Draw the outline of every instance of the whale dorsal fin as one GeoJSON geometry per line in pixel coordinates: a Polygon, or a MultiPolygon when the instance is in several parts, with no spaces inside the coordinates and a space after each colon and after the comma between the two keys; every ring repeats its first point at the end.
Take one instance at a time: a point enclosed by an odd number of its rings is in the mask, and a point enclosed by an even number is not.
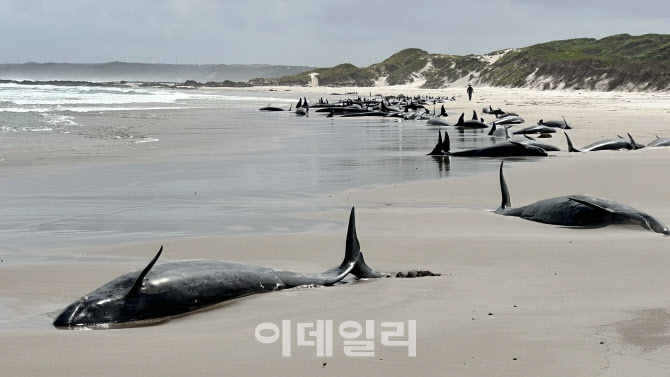
{"type": "Polygon", "coordinates": [[[511,207],[511,201],[510,196],[503,173],[504,160],[502,161],[500,167],[500,174],[499,172],[502,198],[501,206],[496,210],[496,213],[502,213],[507,209],[511,207]]]}
{"type": "Polygon", "coordinates": [[[493,135],[494,131],[495,133],[496,128],[496,124],[494,123],[492,126],[492,127],[489,133],[488,134],[489,136],[493,135]]]}
{"type": "Polygon", "coordinates": [[[633,150],[638,150],[637,145],[635,141],[631,135],[629,134],[631,133],[627,133],[628,136],[630,140],[632,147],[633,150]]]}
{"type": "Polygon", "coordinates": [[[457,124],[455,125],[458,126],[462,126],[464,123],[464,113],[462,113],[458,120],[457,124]]]}
{"type": "Polygon", "coordinates": [[[160,256],[163,250],[163,246],[161,246],[157,254],[151,261],[142,271],[139,275],[137,279],[132,287],[126,295],[126,298],[130,298],[138,295],[141,288],[144,279],[148,273],[154,265],[160,256]]]}
{"type": "Polygon", "coordinates": [[[450,152],[450,141],[449,136],[447,131],[445,129],[444,140],[444,141],[442,145],[442,150],[445,152],[450,152]]]}
{"type": "Polygon", "coordinates": [[[535,139],[531,137],[526,134],[524,134],[525,138],[527,138],[527,139],[535,141],[535,139]]]}
{"type": "Polygon", "coordinates": [[[566,132],[564,132],[565,135],[567,140],[568,148],[569,152],[579,152],[581,151],[573,147],[571,140],[566,132]]]}
{"type": "Polygon", "coordinates": [[[290,107],[288,111],[292,111],[292,104],[291,102],[290,107]]]}
{"type": "Polygon", "coordinates": [[[511,135],[510,137],[509,131],[509,127],[505,126],[503,126],[505,130],[505,135],[506,139],[510,139],[511,135]]]}
{"type": "Polygon", "coordinates": [[[473,110],[473,115],[472,120],[473,120],[477,121],[479,118],[475,110],[473,110]]]}
{"type": "Polygon", "coordinates": [[[606,208],[599,205],[582,199],[578,199],[574,197],[568,195],[568,199],[572,201],[576,202],[594,209],[599,210],[612,214],[615,212],[610,209],[606,208]]]}

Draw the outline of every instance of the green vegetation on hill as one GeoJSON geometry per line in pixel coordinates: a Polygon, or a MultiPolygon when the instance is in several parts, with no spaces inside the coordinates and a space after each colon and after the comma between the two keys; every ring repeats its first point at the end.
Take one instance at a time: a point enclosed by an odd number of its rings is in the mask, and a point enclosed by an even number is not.
{"type": "Polygon", "coordinates": [[[554,84],[545,85],[545,89],[552,89],[561,83],[566,87],[581,89],[594,89],[601,83],[606,83],[607,87],[601,88],[611,90],[628,86],[643,89],[658,90],[667,88],[670,84],[670,35],[649,34],[640,36],[631,36],[627,34],[609,36],[599,40],[582,38],[544,43],[524,48],[508,53],[500,59],[486,68],[481,73],[481,81],[490,85],[520,87],[528,84],[528,76],[532,74],[539,78],[549,78],[554,84]]]}
{"type": "Polygon", "coordinates": [[[518,87],[531,86],[552,89],[559,87],[608,90],[621,89],[659,90],[670,89],[670,35],[649,34],[640,36],[621,34],[599,39],[583,38],[548,42],[513,50],[495,52],[487,55],[504,55],[499,59],[490,63],[485,57],[473,55],[466,56],[431,54],[420,49],[405,49],[378,63],[362,68],[349,64],[343,64],[330,68],[320,68],[290,76],[285,76],[278,79],[255,79],[250,82],[256,85],[309,85],[311,81],[310,73],[318,73],[319,86],[372,86],[383,77],[388,85],[401,85],[411,83],[418,79],[424,80],[423,88],[441,88],[460,80],[495,86],[518,87]]]}

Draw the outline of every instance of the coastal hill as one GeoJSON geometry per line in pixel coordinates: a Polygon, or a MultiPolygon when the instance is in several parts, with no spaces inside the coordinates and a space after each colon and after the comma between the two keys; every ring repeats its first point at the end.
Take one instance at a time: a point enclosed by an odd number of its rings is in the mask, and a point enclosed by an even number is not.
{"type": "Polygon", "coordinates": [[[408,49],[400,51],[382,62],[362,68],[349,64],[341,64],[331,68],[319,68],[275,79],[254,79],[249,82],[255,85],[312,85],[317,81],[319,86],[360,86],[411,85],[423,88],[440,88],[452,86],[464,86],[468,84],[510,87],[525,87],[548,90],[565,88],[608,91],[613,90],[670,90],[670,35],[649,34],[638,36],[621,34],[599,39],[583,38],[548,42],[527,47],[502,50],[482,55],[454,55],[432,54],[420,49],[408,49]]]}
{"type": "Polygon", "coordinates": [[[256,64],[252,65],[236,65],[214,64],[199,65],[189,64],[159,64],[111,62],[96,64],[59,63],[42,63],[0,64],[0,79],[9,80],[59,80],[100,82],[123,81],[164,82],[183,82],[187,80],[193,80],[201,82],[246,81],[256,77],[273,78],[296,74],[313,69],[313,67],[256,64]]]}

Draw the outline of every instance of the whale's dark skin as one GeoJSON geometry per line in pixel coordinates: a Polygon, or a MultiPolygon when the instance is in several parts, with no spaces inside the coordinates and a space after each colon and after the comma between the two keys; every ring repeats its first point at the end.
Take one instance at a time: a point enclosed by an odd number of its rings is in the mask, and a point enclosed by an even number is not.
{"type": "Polygon", "coordinates": [[[540,142],[533,138],[528,136],[529,135],[525,135],[523,136],[527,139],[526,140],[522,140],[518,142],[525,143],[527,143],[534,146],[544,149],[546,151],[561,151],[561,149],[553,145],[540,142]]]}
{"type": "Polygon", "coordinates": [[[565,133],[568,145],[569,152],[587,152],[607,150],[623,150],[621,149],[633,150],[637,149],[636,144],[632,137],[628,133],[629,139],[619,138],[610,139],[599,141],[579,149],[575,148],[574,147],[569,136],[565,133]]]}
{"type": "Polygon", "coordinates": [[[360,278],[377,278],[385,276],[369,268],[365,263],[356,234],[354,209],[352,207],[347,235],[345,257],[339,266],[322,273],[304,274],[226,261],[208,260],[191,260],[169,261],[156,264],[163,247],[144,270],[131,272],[120,276],[78,300],[63,310],[52,323],[57,327],[68,327],[102,325],[159,319],[178,315],[233,299],[259,293],[268,292],[305,285],[333,285],[351,273],[360,278]]]}
{"type": "Polygon", "coordinates": [[[639,225],[648,230],[670,236],[670,231],[661,221],[646,213],[612,200],[586,195],[569,195],[546,199],[518,208],[511,208],[511,202],[509,192],[503,174],[504,161],[500,167],[500,181],[502,196],[502,204],[496,211],[497,215],[514,216],[528,220],[542,223],[565,226],[588,227],[614,225],[639,225]]]}
{"type": "Polygon", "coordinates": [[[454,126],[454,124],[449,122],[445,119],[440,117],[433,117],[427,121],[426,125],[431,126],[454,126]]]}
{"type": "Polygon", "coordinates": [[[517,131],[513,132],[514,135],[527,134],[533,134],[550,133],[554,133],[556,132],[555,128],[539,125],[533,125],[535,126],[530,126],[517,131]]]}
{"type": "Polygon", "coordinates": [[[289,109],[287,110],[286,110],[282,108],[271,106],[268,105],[268,106],[260,108],[259,111],[292,111],[292,104],[291,104],[289,109]]]}
{"type": "Polygon", "coordinates": [[[529,143],[522,143],[511,141],[497,144],[487,147],[454,152],[450,151],[450,142],[448,133],[445,130],[444,142],[442,139],[440,131],[438,131],[439,135],[438,143],[433,150],[427,155],[436,156],[440,155],[447,156],[478,157],[505,157],[528,156],[538,156],[547,157],[547,152],[541,148],[534,146],[529,143]]]}
{"type": "Polygon", "coordinates": [[[562,121],[558,120],[553,120],[545,121],[541,118],[538,122],[538,125],[557,128],[566,129],[572,129],[572,128],[567,122],[564,117],[562,121]]]}
{"type": "Polygon", "coordinates": [[[473,119],[471,120],[464,120],[464,112],[459,118],[457,124],[455,124],[456,127],[467,128],[488,128],[488,125],[477,119],[477,116],[475,111],[473,111],[473,119]]]}
{"type": "Polygon", "coordinates": [[[511,115],[506,117],[498,118],[490,123],[493,125],[501,125],[499,126],[510,124],[521,124],[525,122],[525,121],[522,117],[516,116],[511,115]]]}
{"type": "Polygon", "coordinates": [[[659,138],[657,135],[657,139],[651,142],[646,146],[649,147],[669,147],[670,145],[670,138],[665,138],[667,137],[659,138]]]}

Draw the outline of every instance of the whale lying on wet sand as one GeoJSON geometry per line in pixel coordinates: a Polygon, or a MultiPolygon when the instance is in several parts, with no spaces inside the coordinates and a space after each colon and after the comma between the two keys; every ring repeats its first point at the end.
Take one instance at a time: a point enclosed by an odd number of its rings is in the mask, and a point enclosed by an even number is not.
{"type": "Polygon", "coordinates": [[[436,156],[440,155],[447,156],[478,157],[505,157],[528,156],[539,156],[546,157],[547,153],[544,149],[534,146],[528,143],[522,143],[514,141],[507,141],[486,147],[455,152],[450,151],[450,141],[448,133],[445,130],[444,140],[442,139],[440,131],[438,131],[439,135],[438,143],[429,155],[436,156]]]}
{"type": "Polygon", "coordinates": [[[292,104],[291,104],[289,109],[287,110],[286,110],[282,108],[268,105],[268,106],[260,108],[259,111],[292,111],[292,104]]]}
{"type": "Polygon", "coordinates": [[[575,148],[574,147],[569,136],[564,132],[567,140],[569,152],[586,152],[606,150],[620,150],[624,149],[633,150],[637,149],[636,145],[637,145],[630,134],[628,134],[630,140],[622,138],[617,138],[604,140],[596,142],[579,149],[575,148]]]}
{"type": "Polygon", "coordinates": [[[545,121],[542,119],[539,120],[537,124],[540,125],[550,127],[565,129],[572,129],[572,128],[567,122],[564,117],[563,120],[553,120],[545,121]]]}
{"type": "Polygon", "coordinates": [[[515,216],[528,220],[542,223],[565,226],[588,227],[614,225],[639,225],[648,230],[670,236],[670,231],[661,221],[646,213],[612,200],[586,195],[569,195],[546,199],[518,208],[511,208],[510,194],[503,175],[503,169],[504,161],[500,166],[500,183],[502,195],[502,203],[495,213],[506,216],[515,216]]]}
{"type": "Polygon", "coordinates": [[[647,147],[666,147],[670,146],[670,138],[663,137],[663,138],[656,136],[658,138],[647,145],[647,147]]]}
{"type": "Polygon", "coordinates": [[[57,327],[69,327],[103,325],[161,319],[179,315],[226,301],[249,295],[308,285],[333,285],[351,274],[361,278],[378,278],[386,276],[373,270],[365,263],[356,233],[354,208],[350,214],[346,243],[345,257],[340,265],[322,273],[304,274],[226,261],[210,260],[181,260],[156,263],[162,252],[162,247],[150,263],[141,271],[135,271],[120,276],[78,300],[63,310],[52,323],[57,327]]]}
{"type": "Polygon", "coordinates": [[[473,116],[472,120],[464,120],[464,113],[462,113],[458,120],[457,124],[455,124],[456,127],[467,128],[488,128],[488,125],[487,125],[477,118],[477,116],[476,111],[473,111],[473,116]]]}

